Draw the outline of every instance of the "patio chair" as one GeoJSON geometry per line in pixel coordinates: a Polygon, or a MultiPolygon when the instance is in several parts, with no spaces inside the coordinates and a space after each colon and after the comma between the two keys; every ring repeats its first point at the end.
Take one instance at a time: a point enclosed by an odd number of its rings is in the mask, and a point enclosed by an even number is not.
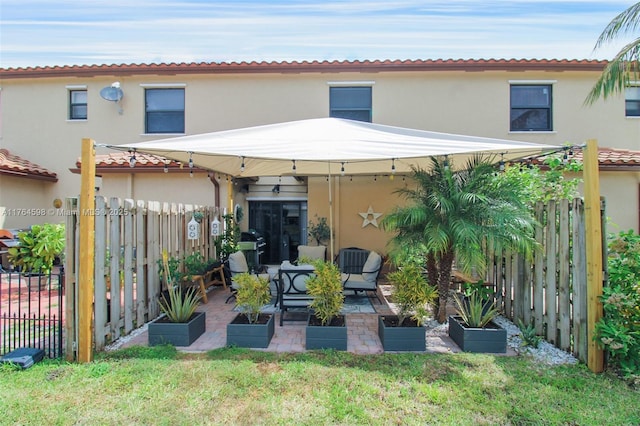
{"type": "Polygon", "coordinates": [[[316,260],[320,259],[321,260],[326,260],[326,246],[321,245],[317,246],[299,245],[298,248],[298,261],[301,259],[316,260]]]}
{"type": "Polygon", "coordinates": [[[363,252],[367,252],[366,259],[363,264],[357,262],[362,258],[362,253],[354,253],[353,249],[349,249],[345,254],[343,260],[345,265],[339,265],[342,273],[343,289],[353,291],[355,295],[362,291],[370,298],[375,297],[379,303],[382,303],[377,293],[378,280],[384,263],[381,255],[374,251],[367,251],[359,249],[363,252]]]}
{"type": "MultiPolygon", "coordinates": [[[[225,304],[236,297],[237,290],[238,286],[236,281],[233,279],[235,275],[250,272],[244,252],[238,250],[237,252],[230,254],[226,262],[231,284],[229,287],[232,294],[226,299],[225,304]]],[[[277,287],[270,274],[266,273],[266,268],[260,266],[257,271],[250,271],[260,278],[268,279],[270,284],[270,291],[273,296],[277,295],[277,287]]]]}

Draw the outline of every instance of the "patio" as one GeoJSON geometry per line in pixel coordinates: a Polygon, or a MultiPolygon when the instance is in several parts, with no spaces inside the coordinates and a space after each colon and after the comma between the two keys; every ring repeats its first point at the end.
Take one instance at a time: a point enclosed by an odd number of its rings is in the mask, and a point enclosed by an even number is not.
{"type": "MultiPolygon", "coordinates": [[[[201,352],[216,349],[226,346],[226,326],[235,316],[238,312],[233,311],[234,303],[224,303],[229,294],[228,290],[216,286],[209,289],[207,303],[201,305],[198,311],[206,311],[206,329],[204,334],[188,347],[180,347],[179,349],[186,352],[201,352]]],[[[376,314],[358,313],[347,314],[348,339],[348,346],[347,351],[357,354],[376,354],[383,353],[383,349],[377,333],[377,314],[393,314],[385,296],[389,294],[389,285],[381,285],[378,291],[383,304],[372,302],[376,314]]],[[[274,335],[268,348],[263,350],[275,352],[305,352],[305,323],[301,321],[286,322],[282,327],[276,325],[274,335]]],[[[426,344],[428,353],[453,353],[460,352],[459,347],[441,329],[427,329],[426,344]]],[[[140,331],[117,342],[111,348],[123,348],[138,345],[147,346],[148,338],[145,325],[140,331]]]]}

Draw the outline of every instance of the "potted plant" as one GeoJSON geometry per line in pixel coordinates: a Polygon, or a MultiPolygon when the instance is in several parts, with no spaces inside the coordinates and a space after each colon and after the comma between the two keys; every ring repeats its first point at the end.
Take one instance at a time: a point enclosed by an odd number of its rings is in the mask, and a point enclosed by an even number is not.
{"type": "Polygon", "coordinates": [[[201,300],[196,288],[182,288],[182,277],[178,270],[179,261],[175,259],[170,260],[165,249],[162,255],[162,273],[168,289],[162,293],[159,302],[160,308],[164,315],[148,324],[148,337],[150,346],[161,344],[171,344],[175,346],[189,346],[205,332],[205,312],[195,312],[201,300]]]}
{"type": "Polygon", "coordinates": [[[457,294],[454,297],[456,308],[458,315],[453,316],[449,316],[449,335],[452,339],[463,351],[472,352],[506,353],[506,347],[507,335],[506,330],[496,324],[493,320],[498,312],[491,301],[483,302],[481,295],[477,292],[472,292],[466,301],[462,300],[457,294]]]}
{"type": "Polygon", "coordinates": [[[421,268],[416,263],[408,263],[394,272],[387,274],[387,279],[393,286],[393,300],[398,308],[398,315],[379,315],[378,320],[378,334],[385,351],[426,351],[426,331],[423,325],[424,319],[428,315],[427,306],[437,298],[437,290],[427,283],[421,268]]]}
{"type": "Polygon", "coordinates": [[[311,310],[306,328],[306,349],[319,349],[330,348],[341,350],[347,350],[347,335],[346,318],[340,312],[344,304],[344,296],[340,271],[337,266],[331,262],[320,260],[316,260],[313,264],[315,272],[313,276],[306,281],[307,293],[314,298],[309,305],[311,310]]]}
{"type": "Polygon", "coordinates": [[[63,252],[65,245],[65,229],[63,224],[50,224],[46,223],[41,225],[33,225],[30,230],[21,232],[18,235],[19,245],[8,249],[8,259],[15,267],[19,267],[23,275],[27,275],[41,276],[41,285],[46,285],[50,274],[57,259],[63,252]]]}
{"type": "Polygon", "coordinates": [[[234,280],[237,284],[236,305],[241,312],[227,326],[227,345],[234,345],[242,347],[261,348],[267,348],[274,334],[274,314],[260,313],[261,308],[271,300],[269,280],[254,274],[246,273],[234,275],[234,280]]]}
{"type": "Polygon", "coordinates": [[[308,232],[309,236],[313,238],[316,242],[318,246],[322,245],[324,241],[329,240],[331,235],[331,230],[327,222],[326,217],[319,217],[315,215],[317,222],[315,223],[312,221],[309,222],[308,232]]]}

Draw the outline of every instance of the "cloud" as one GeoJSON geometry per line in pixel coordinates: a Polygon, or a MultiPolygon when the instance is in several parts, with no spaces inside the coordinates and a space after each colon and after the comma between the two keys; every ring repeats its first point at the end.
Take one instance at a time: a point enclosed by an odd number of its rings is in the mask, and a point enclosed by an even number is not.
{"type": "Polygon", "coordinates": [[[285,1],[264,3],[260,1],[155,1],[94,0],[89,2],[28,0],[3,0],[0,27],[2,39],[1,67],[106,63],[130,63],[155,62],[159,57],[164,62],[210,61],[372,59],[503,58],[611,58],[622,44],[608,46],[592,55],[593,46],[599,34],[613,17],[631,5],[629,1],[488,0],[480,3],[475,0],[423,1],[285,1]]]}

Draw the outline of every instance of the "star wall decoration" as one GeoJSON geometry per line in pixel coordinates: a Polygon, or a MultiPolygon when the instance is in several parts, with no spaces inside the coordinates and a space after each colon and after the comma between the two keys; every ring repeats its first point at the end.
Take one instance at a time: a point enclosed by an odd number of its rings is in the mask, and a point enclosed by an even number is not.
{"type": "Polygon", "coordinates": [[[381,215],[382,217],[382,213],[378,213],[374,212],[374,211],[371,205],[370,205],[367,211],[365,212],[358,213],[363,219],[362,229],[368,225],[372,225],[377,228],[378,228],[378,224],[377,220],[381,215]]]}

